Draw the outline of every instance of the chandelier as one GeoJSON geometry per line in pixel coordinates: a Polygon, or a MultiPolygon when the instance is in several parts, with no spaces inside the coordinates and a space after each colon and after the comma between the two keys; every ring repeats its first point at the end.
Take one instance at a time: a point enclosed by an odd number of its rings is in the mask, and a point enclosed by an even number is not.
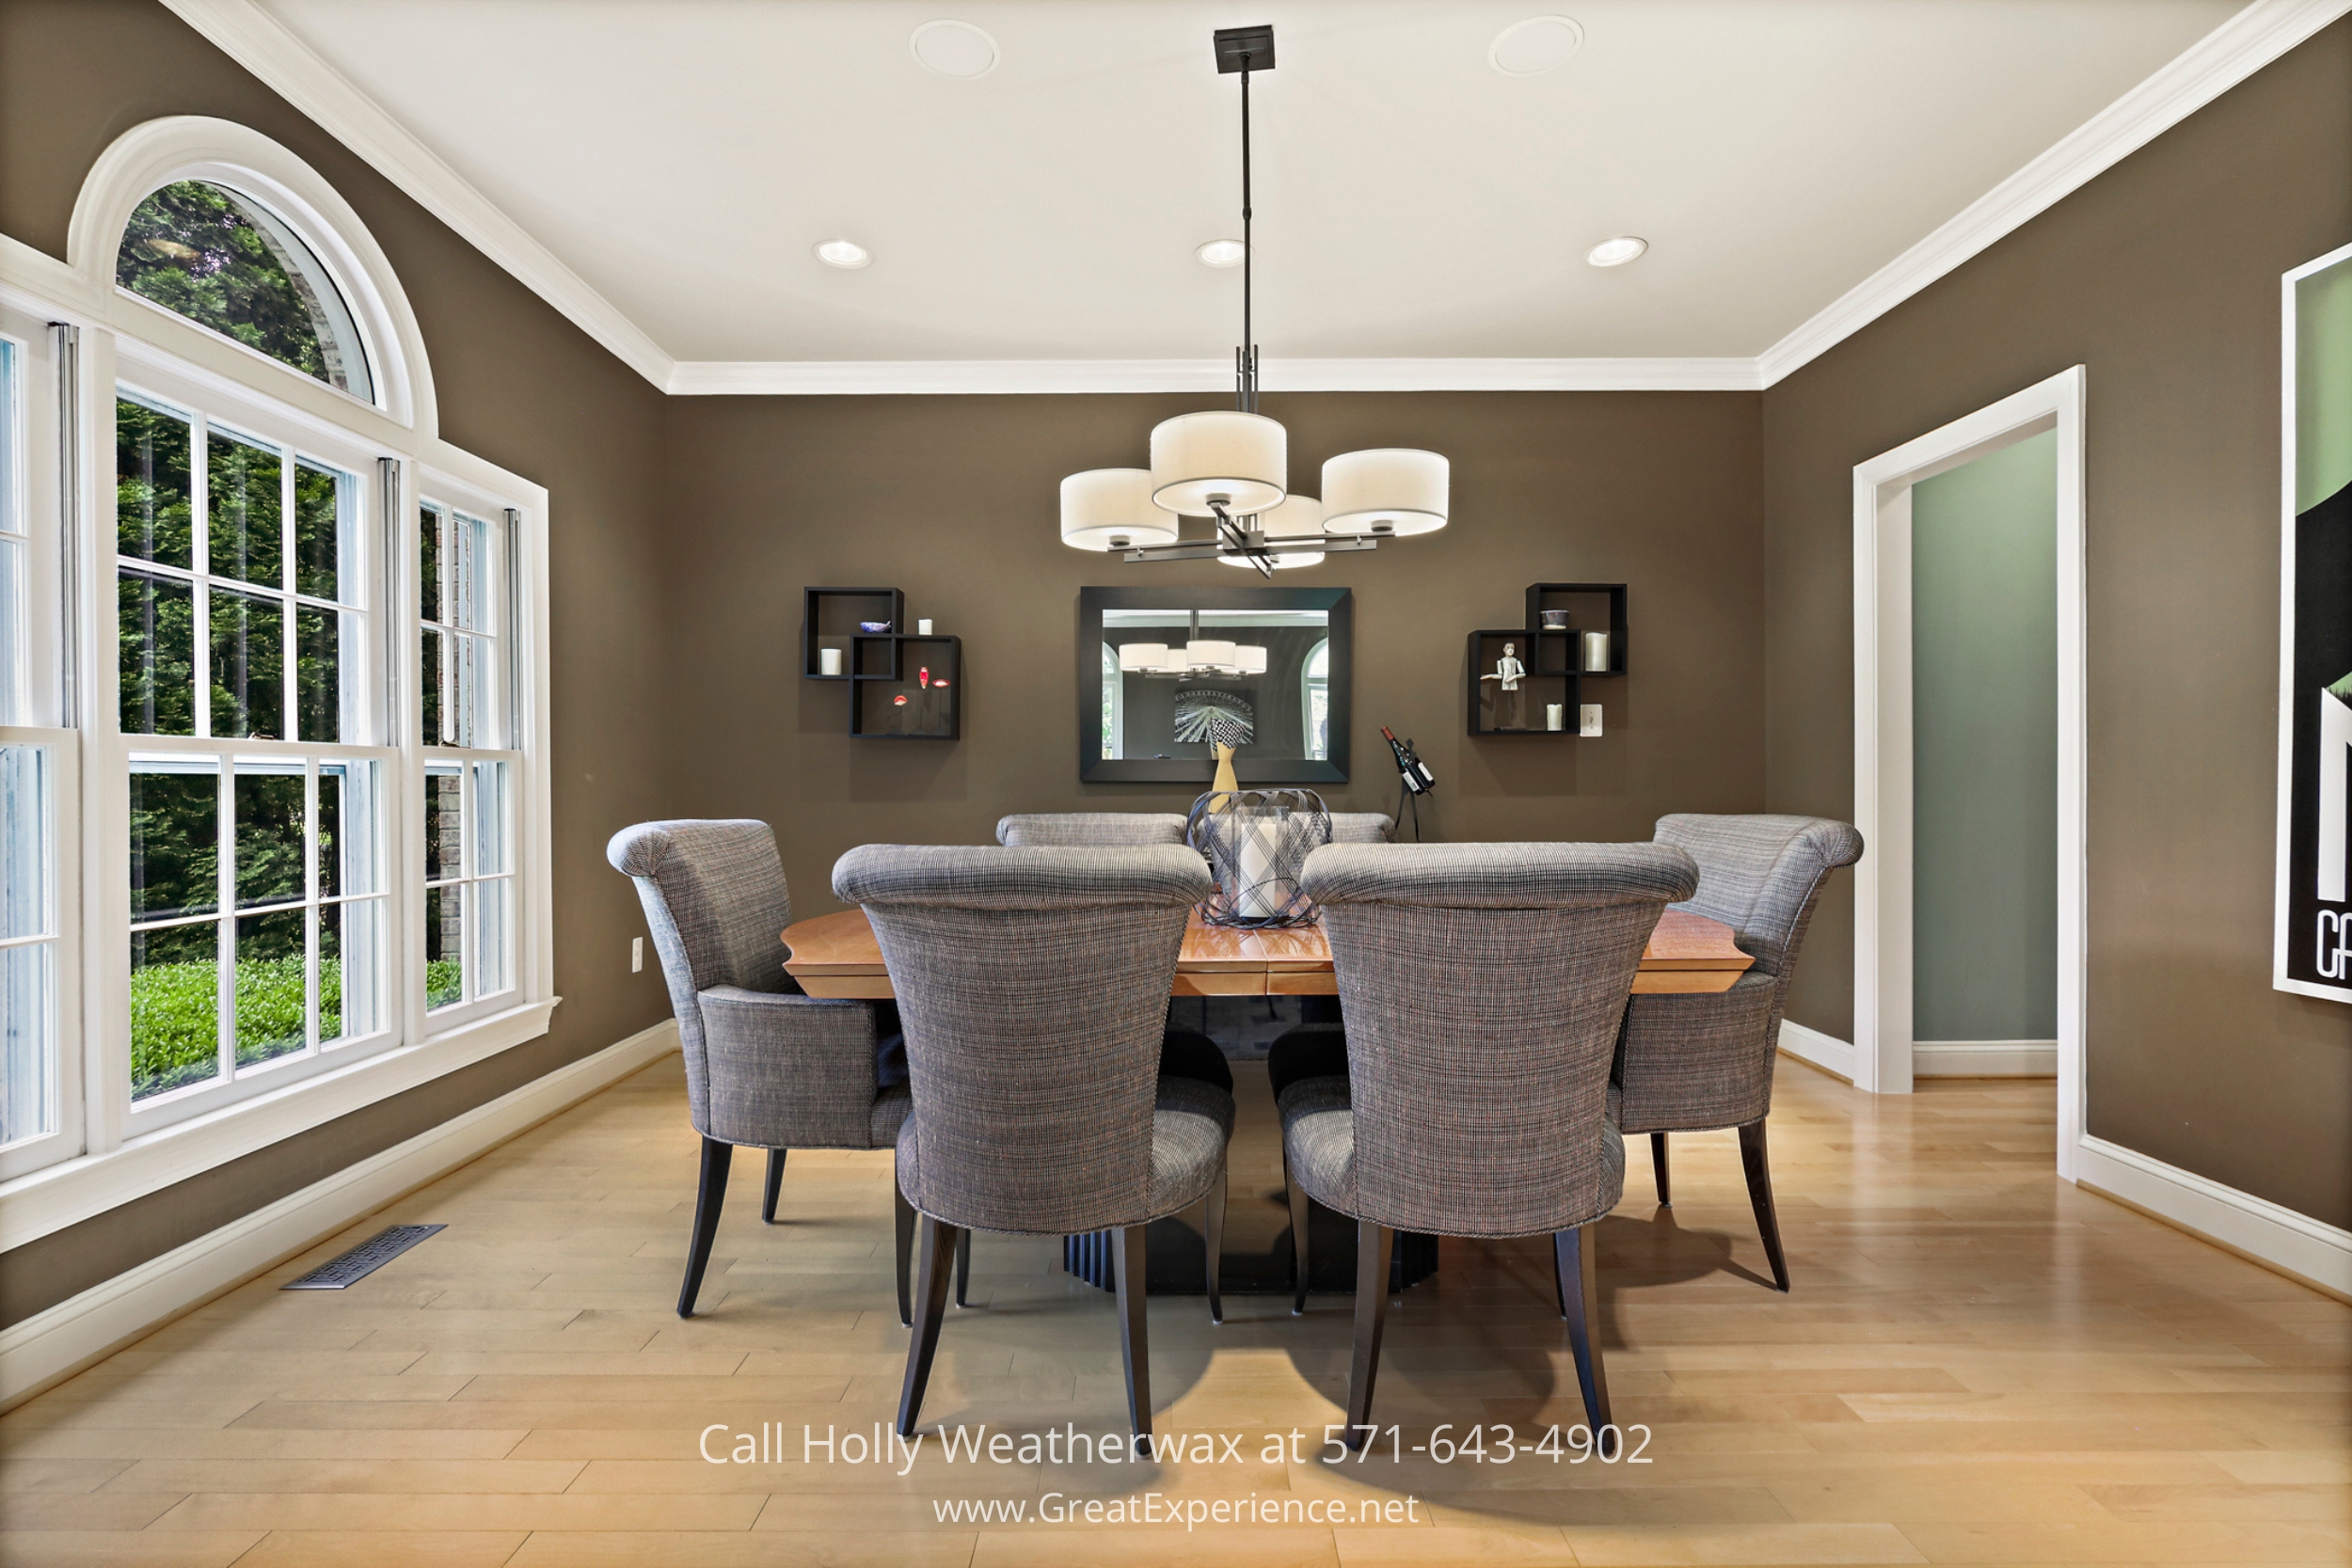
{"type": "Polygon", "coordinates": [[[1257,412],[1259,352],[1253,340],[1249,75],[1275,66],[1272,27],[1217,29],[1214,36],[1217,71],[1241,77],[1243,333],[1235,353],[1236,407],[1178,416],[1159,423],[1150,435],[1149,468],[1104,468],[1072,474],[1060,483],[1060,522],[1062,542],[1076,548],[1121,552],[1128,562],[1215,559],[1271,577],[1273,570],[1315,565],[1329,552],[1371,550],[1384,538],[1434,531],[1448,522],[1450,467],[1444,455],[1416,449],[1384,448],[1343,453],[1324,463],[1320,499],[1289,490],[1285,428],[1257,412]],[[1213,536],[1184,541],[1180,525],[1185,515],[1213,518],[1213,536]]]}
{"type": "Polygon", "coordinates": [[[1229,641],[1194,639],[1180,646],[1157,643],[1126,643],[1120,646],[1117,654],[1121,673],[1173,677],[1263,674],[1267,669],[1267,649],[1262,645],[1240,645],[1229,641]]]}

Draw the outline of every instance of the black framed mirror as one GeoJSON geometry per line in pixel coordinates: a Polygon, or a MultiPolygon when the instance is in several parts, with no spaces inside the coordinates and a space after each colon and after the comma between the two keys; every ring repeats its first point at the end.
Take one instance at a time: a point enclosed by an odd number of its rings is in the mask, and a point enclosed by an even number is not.
{"type": "Polygon", "coordinates": [[[1352,594],[1348,589],[1182,586],[1081,589],[1077,676],[1080,777],[1087,782],[1208,783],[1216,739],[1234,743],[1236,775],[1241,784],[1343,784],[1348,780],[1352,652],[1352,594]]]}

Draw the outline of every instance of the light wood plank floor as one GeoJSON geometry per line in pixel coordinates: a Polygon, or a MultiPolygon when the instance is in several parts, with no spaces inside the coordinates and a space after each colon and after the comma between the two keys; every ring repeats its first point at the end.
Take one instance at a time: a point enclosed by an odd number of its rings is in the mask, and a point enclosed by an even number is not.
{"type": "MultiPolygon", "coordinates": [[[[1795,1292],[1768,1291],[1729,1134],[1677,1138],[1677,1207],[1660,1212],[1637,1143],[1623,1207],[1602,1227],[1605,1340],[1618,1418],[1650,1428],[1646,1465],[1377,1458],[1327,1468],[1314,1443],[1344,1393],[1349,1303],[1322,1297],[1297,1321],[1279,1298],[1232,1298],[1219,1328],[1198,1298],[1154,1298],[1150,1313],[1159,1431],[1238,1436],[1231,1462],[942,1465],[934,1439],[904,1479],[883,1466],[803,1461],[802,1429],[866,1433],[892,1418],[906,1341],[892,1307],[886,1155],[794,1155],[778,1227],[757,1224],[759,1160],[740,1158],[701,1318],[673,1316],[695,1168],[677,1060],[672,1057],[0,1418],[0,1558],[11,1564],[727,1564],[1325,1563],[2338,1563],[2352,1559],[2352,1309],[2055,1180],[2049,1083],[1928,1082],[1915,1097],[1875,1099],[1786,1062],[1771,1132],[1795,1292]],[[939,1523],[944,1499],[1122,1498],[1149,1491],[1172,1500],[1411,1501],[1400,1524],[1114,1525],[939,1523]],[[278,1293],[276,1284],[392,1221],[451,1227],[349,1291],[278,1293]],[[767,1422],[787,1433],[785,1463],[708,1465],[696,1452],[704,1428],[756,1433],[767,1422]],[[1267,1457],[1268,1433],[1307,1432],[1305,1456],[1267,1457]]],[[[1439,1423],[1513,1423],[1520,1437],[1579,1415],[1543,1244],[1447,1243],[1440,1273],[1392,1308],[1377,1412],[1411,1447],[1439,1423]]],[[[949,1318],[925,1420],[1027,1433],[1122,1428],[1119,1347],[1109,1298],[1060,1275],[1053,1243],[982,1237],[971,1309],[949,1318]]],[[[1236,1169],[1234,1204],[1274,1205],[1279,1171],[1236,1169]]],[[[1244,1069],[1244,1114],[1265,1117],[1262,1069],[1244,1069]]]]}

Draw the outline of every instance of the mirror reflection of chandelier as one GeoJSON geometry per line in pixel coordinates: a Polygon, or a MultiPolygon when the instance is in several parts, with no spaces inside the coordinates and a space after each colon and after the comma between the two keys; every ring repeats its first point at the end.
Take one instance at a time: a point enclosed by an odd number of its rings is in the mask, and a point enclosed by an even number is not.
{"type": "Polygon", "coordinates": [[[1263,674],[1267,668],[1267,651],[1263,645],[1241,645],[1230,641],[1194,639],[1180,646],[1159,643],[1126,643],[1118,648],[1120,673],[1149,676],[1238,675],[1263,674]]]}
{"type": "Polygon", "coordinates": [[[1450,508],[1450,464],[1438,453],[1409,448],[1373,449],[1337,455],[1323,465],[1321,499],[1289,490],[1286,432],[1280,423],[1257,412],[1259,354],[1252,333],[1252,261],[1248,87],[1250,71],[1275,68],[1271,26],[1217,29],[1214,46],[1219,73],[1240,73],[1244,302],[1243,346],[1236,348],[1236,408],[1191,413],[1162,421],[1150,435],[1150,467],[1095,469],[1069,475],[1060,485],[1061,537],[1073,548],[1122,552],[1128,562],[1213,559],[1262,572],[1317,564],[1330,552],[1375,549],[1381,539],[1443,529],[1450,508]],[[1213,517],[1214,537],[1186,541],[1180,536],[1184,516],[1213,517]]]}

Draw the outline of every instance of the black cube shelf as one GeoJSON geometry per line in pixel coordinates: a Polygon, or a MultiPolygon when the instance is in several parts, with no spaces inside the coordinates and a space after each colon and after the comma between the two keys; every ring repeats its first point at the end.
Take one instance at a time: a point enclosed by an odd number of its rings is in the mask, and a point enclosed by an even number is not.
{"type": "Polygon", "coordinates": [[[1543,610],[1568,610],[1570,629],[1576,632],[1608,630],[1612,657],[1607,671],[1581,671],[1587,677],[1624,675],[1628,667],[1627,584],[1621,583],[1532,583],[1526,593],[1526,624],[1532,632],[1542,627],[1543,610]]]}
{"type": "Polygon", "coordinates": [[[1581,690],[1572,655],[1577,634],[1565,631],[1481,630],[1470,634],[1469,705],[1470,733],[1474,736],[1516,734],[1576,734],[1581,690]],[[1502,690],[1499,680],[1490,679],[1507,643],[1525,669],[1515,692],[1502,690]],[[1553,703],[1563,706],[1563,727],[1556,732],[1548,727],[1546,707],[1553,703]]]}
{"type": "Polygon", "coordinates": [[[876,637],[859,635],[859,673],[851,683],[850,734],[854,737],[905,739],[959,739],[962,679],[960,638],[952,635],[876,637]],[[867,643],[887,643],[886,657],[866,648],[867,643]],[[892,673],[866,673],[869,667],[887,663],[892,673]]]}
{"type": "Polygon", "coordinates": [[[804,588],[802,665],[803,677],[823,680],[849,680],[855,667],[850,641],[861,634],[860,621],[886,622],[888,633],[904,632],[904,594],[895,587],[871,588],[804,588]],[[844,673],[831,675],[821,673],[820,650],[830,647],[842,651],[844,673]]]}
{"type": "Polygon", "coordinates": [[[896,588],[805,588],[801,672],[806,679],[843,682],[849,687],[848,734],[859,739],[960,739],[963,676],[959,636],[908,632],[902,592],[896,588]],[[822,673],[822,651],[839,649],[841,673],[822,673]],[[860,622],[884,623],[886,631],[866,632],[860,622]]]}

